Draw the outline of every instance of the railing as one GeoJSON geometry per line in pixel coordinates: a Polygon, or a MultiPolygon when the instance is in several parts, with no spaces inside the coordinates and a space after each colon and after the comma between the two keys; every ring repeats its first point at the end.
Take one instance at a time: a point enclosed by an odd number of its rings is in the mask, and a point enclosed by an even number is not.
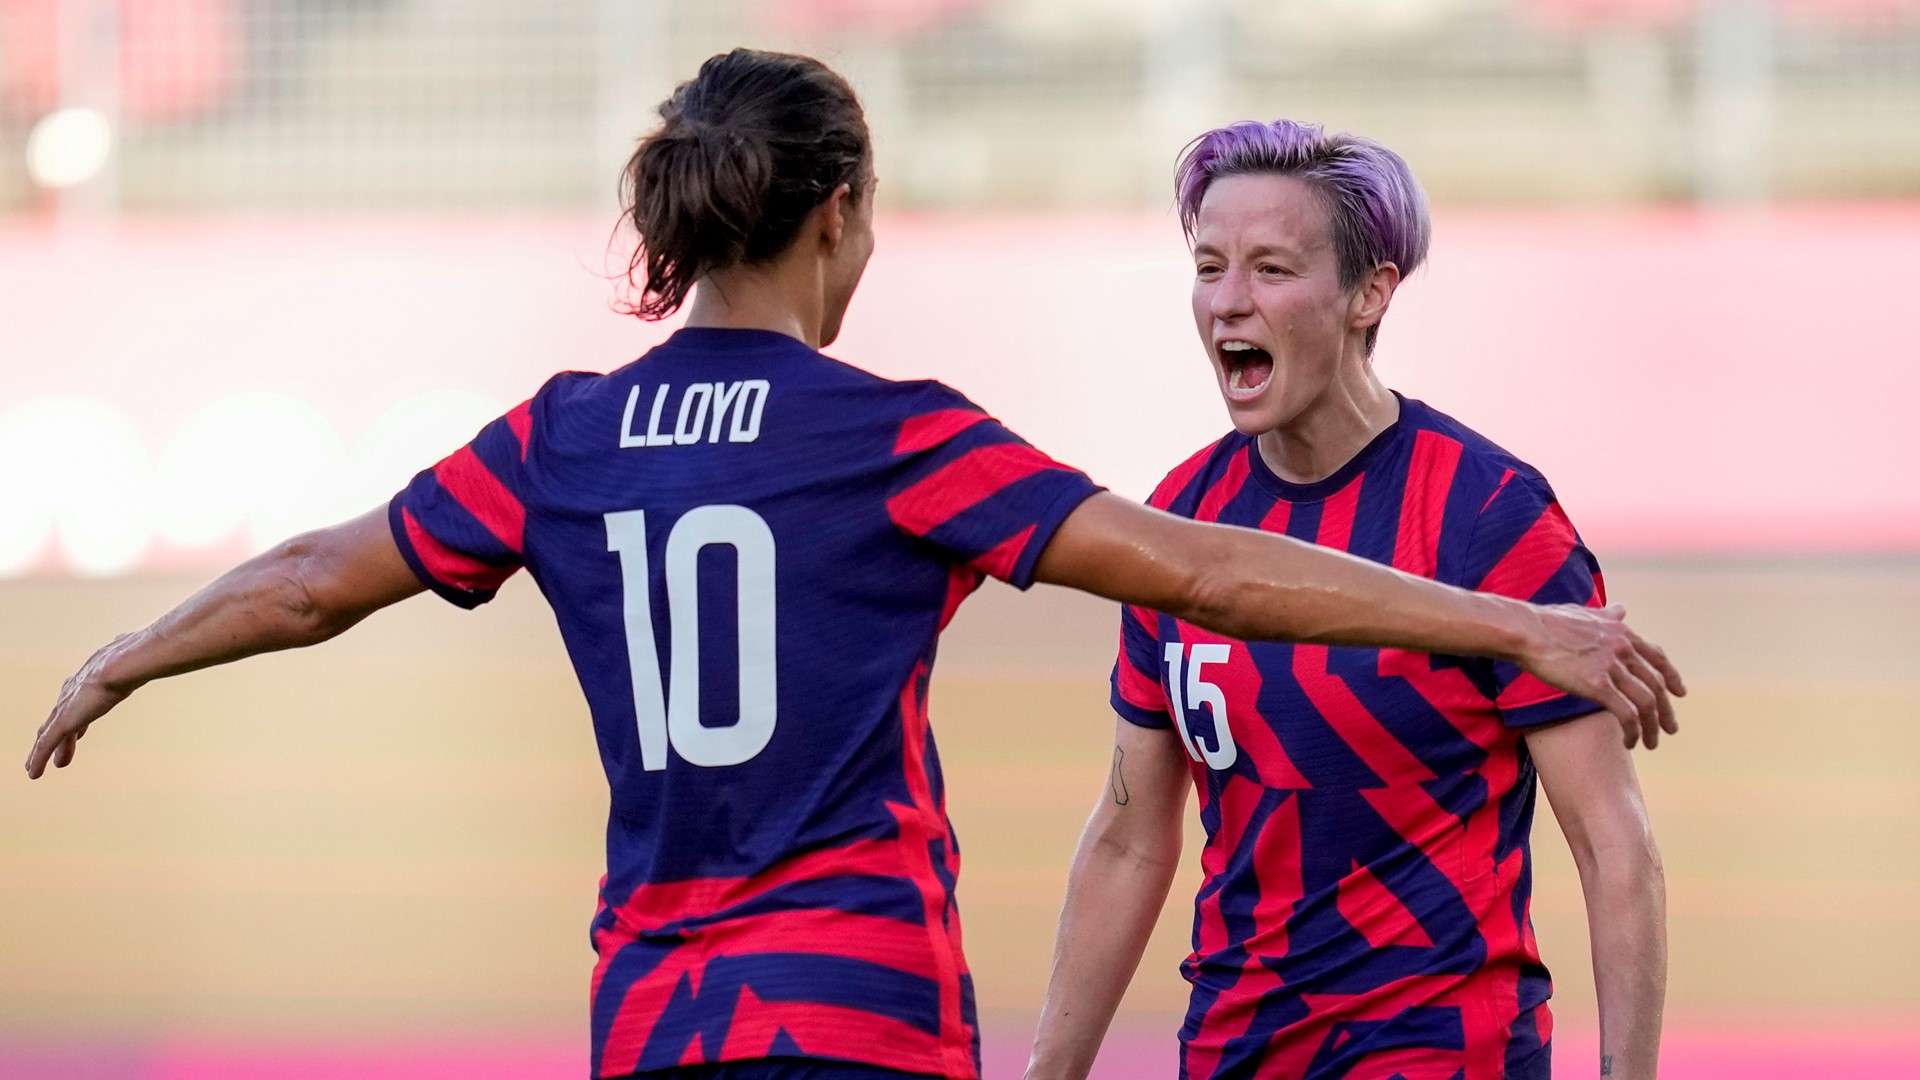
{"type": "Polygon", "coordinates": [[[883,22],[865,0],[686,2],[635,0],[0,0],[0,213],[466,210],[522,212],[609,206],[618,165],[664,92],[709,53],[739,42],[814,51],[850,74],[866,98],[879,140],[884,199],[902,207],[1139,205],[1165,202],[1172,157],[1188,137],[1226,119],[1291,115],[1367,132],[1403,150],[1439,200],[1703,200],[1920,195],[1920,16],[1908,0],[1615,0],[1366,2],[1362,0],[1198,0],[1178,5],[1137,0],[922,0],[883,22]]]}

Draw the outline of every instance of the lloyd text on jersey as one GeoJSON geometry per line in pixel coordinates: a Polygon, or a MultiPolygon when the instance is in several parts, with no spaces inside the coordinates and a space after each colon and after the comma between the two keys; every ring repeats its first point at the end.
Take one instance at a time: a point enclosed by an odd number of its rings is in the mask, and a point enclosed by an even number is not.
{"type": "Polygon", "coordinates": [[[756,441],[771,385],[765,380],[755,379],[722,383],[695,383],[683,388],[678,399],[677,416],[670,431],[661,428],[673,387],[661,383],[654,394],[645,432],[635,430],[636,413],[644,391],[637,385],[630,390],[625,407],[619,441],[620,448],[653,447],[694,444],[699,442],[718,443],[724,431],[728,443],[748,443],[756,441]]]}

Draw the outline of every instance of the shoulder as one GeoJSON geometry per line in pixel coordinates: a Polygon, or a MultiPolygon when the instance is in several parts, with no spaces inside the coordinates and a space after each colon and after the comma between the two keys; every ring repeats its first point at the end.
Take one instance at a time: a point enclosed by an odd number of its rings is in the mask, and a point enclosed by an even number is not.
{"type": "MultiPolygon", "coordinates": [[[[1414,435],[1408,482],[1432,484],[1427,501],[1441,515],[1436,576],[1455,585],[1533,599],[1559,569],[1578,563],[1592,577],[1597,568],[1545,477],[1532,465],[1452,417],[1410,399],[1405,402],[1414,435]]],[[[1570,597],[1579,591],[1578,583],[1566,586],[1570,597]]]]}
{"type": "Polygon", "coordinates": [[[608,374],[580,371],[562,371],[552,376],[535,391],[526,404],[529,409],[543,411],[556,405],[565,405],[604,391],[614,377],[632,366],[632,364],[608,374]]]}
{"type": "Polygon", "coordinates": [[[525,462],[534,446],[544,440],[535,435],[536,428],[546,428],[555,397],[565,398],[569,391],[590,380],[602,380],[605,376],[584,372],[562,372],[551,377],[531,396],[515,405],[485,424],[469,444],[469,448],[498,471],[507,469],[511,463],[525,462]]]}
{"type": "Polygon", "coordinates": [[[930,379],[902,380],[889,378],[823,354],[815,354],[816,362],[807,366],[807,375],[814,387],[832,394],[840,402],[863,409],[865,414],[900,422],[919,415],[952,411],[963,411],[990,418],[987,412],[959,391],[939,381],[930,379]]]}
{"type": "Polygon", "coordinates": [[[862,376],[900,405],[909,415],[913,414],[954,410],[977,413],[983,416],[989,416],[986,410],[957,389],[937,380],[888,380],[857,369],[850,369],[862,376]]]}
{"type": "Polygon", "coordinates": [[[883,414],[889,416],[896,427],[895,454],[906,454],[946,445],[964,436],[966,446],[989,442],[1024,442],[982,407],[954,388],[935,380],[894,381],[880,380],[885,387],[883,414]]]}
{"type": "Polygon", "coordinates": [[[1443,580],[1484,591],[1540,602],[1586,603],[1601,595],[1599,565],[1560,504],[1553,489],[1541,472],[1495,443],[1448,416],[1416,403],[1423,412],[1421,431],[1458,444],[1458,467],[1448,499],[1450,519],[1457,513],[1465,528],[1445,534],[1458,537],[1458,544],[1442,543],[1453,555],[1443,555],[1443,580]]]}
{"type": "Polygon", "coordinates": [[[1552,489],[1540,471],[1489,438],[1451,416],[1415,399],[1406,398],[1403,405],[1414,430],[1414,453],[1451,460],[1450,480],[1458,495],[1474,497],[1474,504],[1484,514],[1496,500],[1504,502],[1514,495],[1553,502],[1552,489]]]}
{"type": "Polygon", "coordinates": [[[611,399],[626,388],[614,386],[617,377],[633,365],[606,374],[581,371],[563,371],[552,376],[528,399],[506,414],[506,419],[521,440],[523,456],[543,444],[552,442],[560,431],[569,429],[590,418],[595,418],[624,405],[624,395],[618,403],[611,399]]]}
{"type": "Polygon", "coordinates": [[[1223,463],[1246,444],[1246,438],[1235,432],[1231,432],[1192,454],[1167,474],[1154,489],[1147,502],[1154,508],[1190,516],[1204,491],[1218,474],[1223,463]]]}

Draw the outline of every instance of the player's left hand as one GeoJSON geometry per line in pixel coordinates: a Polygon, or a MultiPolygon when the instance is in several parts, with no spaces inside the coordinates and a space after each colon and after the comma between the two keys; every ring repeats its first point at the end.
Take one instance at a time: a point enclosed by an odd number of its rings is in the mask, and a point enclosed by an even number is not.
{"type": "Polygon", "coordinates": [[[1658,745],[1661,732],[1676,733],[1679,725],[1669,696],[1685,696],[1686,690],[1680,674],[1661,648],[1640,637],[1624,622],[1625,609],[1616,604],[1598,610],[1568,603],[1527,608],[1535,620],[1535,640],[1519,662],[1536,676],[1559,689],[1596,702],[1616,717],[1622,728],[1624,744],[1630,749],[1642,741],[1650,749],[1658,745]]]}
{"type": "Polygon", "coordinates": [[[131,694],[133,687],[113,684],[106,676],[107,664],[133,635],[124,633],[93,654],[80,670],[66,680],[53,710],[39,729],[25,764],[28,779],[39,779],[50,763],[57,768],[64,768],[73,761],[79,741],[91,725],[131,694]]]}

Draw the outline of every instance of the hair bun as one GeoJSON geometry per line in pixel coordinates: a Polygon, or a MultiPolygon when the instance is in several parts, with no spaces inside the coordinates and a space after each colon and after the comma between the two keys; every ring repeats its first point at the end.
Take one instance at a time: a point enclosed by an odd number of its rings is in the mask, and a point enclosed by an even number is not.
{"type": "Polygon", "coordinates": [[[677,311],[696,282],[712,271],[771,259],[790,247],[803,220],[842,182],[862,191],[871,156],[865,119],[850,85],[818,61],[804,56],[740,49],[708,59],[694,79],[680,85],[658,110],[663,125],[641,143],[622,174],[628,217],[640,241],[629,267],[629,281],[645,269],[645,284],[629,312],[653,320],[677,311]]]}

